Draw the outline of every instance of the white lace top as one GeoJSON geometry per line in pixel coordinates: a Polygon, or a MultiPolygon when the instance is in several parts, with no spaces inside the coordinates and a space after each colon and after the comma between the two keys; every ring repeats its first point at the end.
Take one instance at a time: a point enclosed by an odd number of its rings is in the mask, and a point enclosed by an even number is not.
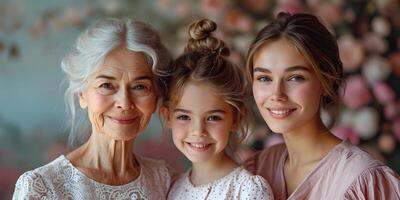
{"type": "Polygon", "coordinates": [[[26,172],[20,176],[17,182],[13,197],[13,200],[28,199],[73,199],[77,200],[90,199],[143,199],[156,200],[165,199],[171,182],[171,177],[165,162],[142,157],[136,156],[138,162],[140,166],[140,174],[137,179],[125,185],[115,186],[108,185],[97,182],[89,178],[72,165],[68,159],[63,154],[48,164],[31,171],[26,172]]]}
{"type": "Polygon", "coordinates": [[[273,196],[271,188],[264,178],[260,176],[250,174],[247,170],[242,167],[238,167],[227,175],[222,178],[208,184],[198,186],[194,186],[190,181],[189,176],[190,170],[183,174],[181,174],[173,184],[168,195],[168,199],[175,200],[196,200],[194,199],[209,200],[236,200],[272,200],[273,196]]]}

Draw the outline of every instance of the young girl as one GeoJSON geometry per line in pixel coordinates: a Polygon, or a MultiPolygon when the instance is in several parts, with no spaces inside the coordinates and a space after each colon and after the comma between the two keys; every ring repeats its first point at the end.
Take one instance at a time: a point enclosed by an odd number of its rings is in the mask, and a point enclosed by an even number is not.
{"type": "Polygon", "coordinates": [[[338,106],[340,97],[338,91],[342,81],[343,71],[336,42],[334,38],[315,16],[308,14],[291,14],[280,13],[276,20],[261,30],[250,48],[247,63],[247,71],[252,84],[254,98],[258,108],[269,128],[274,132],[282,134],[285,143],[273,146],[257,154],[246,162],[246,167],[255,174],[261,175],[270,182],[276,199],[396,199],[400,199],[400,185],[399,176],[392,170],[357,147],[336,138],[322,122],[320,115],[321,108],[329,110],[338,106]]]}
{"type": "Polygon", "coordinates": [[[273,199],[269,184],[260,176],[252,175],[246,170],[238,165],[231,156],[234,150],[247,135],[246,122],[246,108],[244,104],[245,87],[243,83],[245,79],[242,71],[223,56],[229,55],[229,50],[222,41],[211,36],[217,25],[212,21],[205,19],[191,24],[189,28],[190,37],[184,53],[172,65],[170,70],[164,70],[171,75],[162,78],[166,85],[162,102],[161,112],[168,126],[172,131],[173,142],[176,146],[193,164],[192,168],[185,173],[180,175],[170,188],[168,199],[273,199]]]}

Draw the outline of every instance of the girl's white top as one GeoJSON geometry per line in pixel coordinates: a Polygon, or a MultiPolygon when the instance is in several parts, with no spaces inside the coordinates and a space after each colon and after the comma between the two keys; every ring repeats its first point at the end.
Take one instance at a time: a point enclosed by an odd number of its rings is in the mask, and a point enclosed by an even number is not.
{"type": "Polygon", "coordinates": [[[72,165],[65,156],[62,155],[57,158],[48,164],[31,171],[26,172],[20,176],[16,184],[13,200],[26,199],[74,199],[78,200],[89,199],[148,199],[153,200],[165,199],[171,182],[171,177],[166,164],[162,161],[136,156],[136,158],[140,166],[140,174],[137,179],[124,185],[115,186],[103,184],[95,181],[89,178],[72,165]]]}
{"type": "Polygon", "coordinates": [[[247,170],[242,167],[238,167],[227,175],[219,179],[205,185],[195,186],[190,182],[190,170],[185,173],[181,174],[173,184],[168,195],[168,199],[175,200],[192,200],[197,199],[206,200],[240,200],[272,200],[273,196],[271,188],[264,178],[258,175],[252,175],[247,170]]]}

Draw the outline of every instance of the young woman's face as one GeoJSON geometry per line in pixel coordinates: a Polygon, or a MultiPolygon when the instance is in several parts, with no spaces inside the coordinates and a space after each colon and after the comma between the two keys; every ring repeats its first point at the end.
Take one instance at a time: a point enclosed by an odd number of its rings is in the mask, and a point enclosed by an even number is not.
{"type": "Polygon", "coordinates": [[[260,112],[271,130],[277,133],[289,133],[293,131],[299,131],[304,128],[315,125],[319,117],[320,100],[322,93],[322,87],[320,83],[307,60],[303,57],[291,43],[284,39],[266,43],[260,47],[253,57],[253,83],[252,87],[255,101],[260,112]]]}
{"type": "Polygon", "coordinates": [[[106,57],[104,61],[97,71],[89,77],[87,88],[80,94],[80,104],[82,108],[87,108],[90,121],[91,121],[93,133],[98,133],[105,134],[112,139],[119,140],[129,140],[133,139],[146,128],[150,118],[156,107],[156,96],[154,92],[153,79],[151,68],[142,53],[133,52],[121,47],[112,50],[106,57]]]}
{"type": "Polygon", "coordinates": [[[172,130],[173,141],[175,145],[187,158],[193,162],[207,162],[220,159],[224,154],[224,150],[228,143],[230,131],[235,129],[233,110],[232,106],[227,103],[210,87],[206,84],[189,82],[185,86],[180,101],[175,105],[169,109],[167,114],[163,114],[166,116],[168,125],[172,130]]]}

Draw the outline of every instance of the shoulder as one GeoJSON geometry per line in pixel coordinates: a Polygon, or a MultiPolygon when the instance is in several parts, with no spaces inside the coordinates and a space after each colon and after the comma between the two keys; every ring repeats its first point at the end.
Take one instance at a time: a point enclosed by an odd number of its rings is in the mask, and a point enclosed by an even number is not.
{"type": "Polygon", "coordinates": [[[35,198],[45,197],[52,191],[53,185],[55,178],[59,178],[60,171],[62,171],[63,165],[63,156],[60,156],[51,162],[43,166],[33,170],[26,172],[19,177],[16,183],[14,192],[13,199],[19,199],[24,197],[35,198]]]}
{"type": "Polygon", "coordinates": [[[251,174],[249,171],[241,167],[235,177],[235,182],[238,183],[239,188],[239,199],[273,199],[273,194],[271,188],[269,184],[262,176],[256,175],[251,174]]]}
{"type": "Polygon", "coordinates": [[[261,151],[259,151],[255,153],[248,159],[243,163],[243,166],[252,173],[255,174],[260,174],[261,169],[271,169],[271,168],[275,169],[279,162],[282,157],[286,151],[286,146],[284,143],[280,143],[267,148],[261,151]]]}
{"type": "Polygon", "coordinates": [[[337,165],[340,165],[347,169],[346,171],[351,171],[357,174],[359,174],[369,169],[378,167],[383,166],[385,166],[382,162],[374,158],[368,153],[359,147],[351,144],[348,142],[344,142],[338,147],[337,152],[338,152],[336,160],[337,160],[337,165]]]}

